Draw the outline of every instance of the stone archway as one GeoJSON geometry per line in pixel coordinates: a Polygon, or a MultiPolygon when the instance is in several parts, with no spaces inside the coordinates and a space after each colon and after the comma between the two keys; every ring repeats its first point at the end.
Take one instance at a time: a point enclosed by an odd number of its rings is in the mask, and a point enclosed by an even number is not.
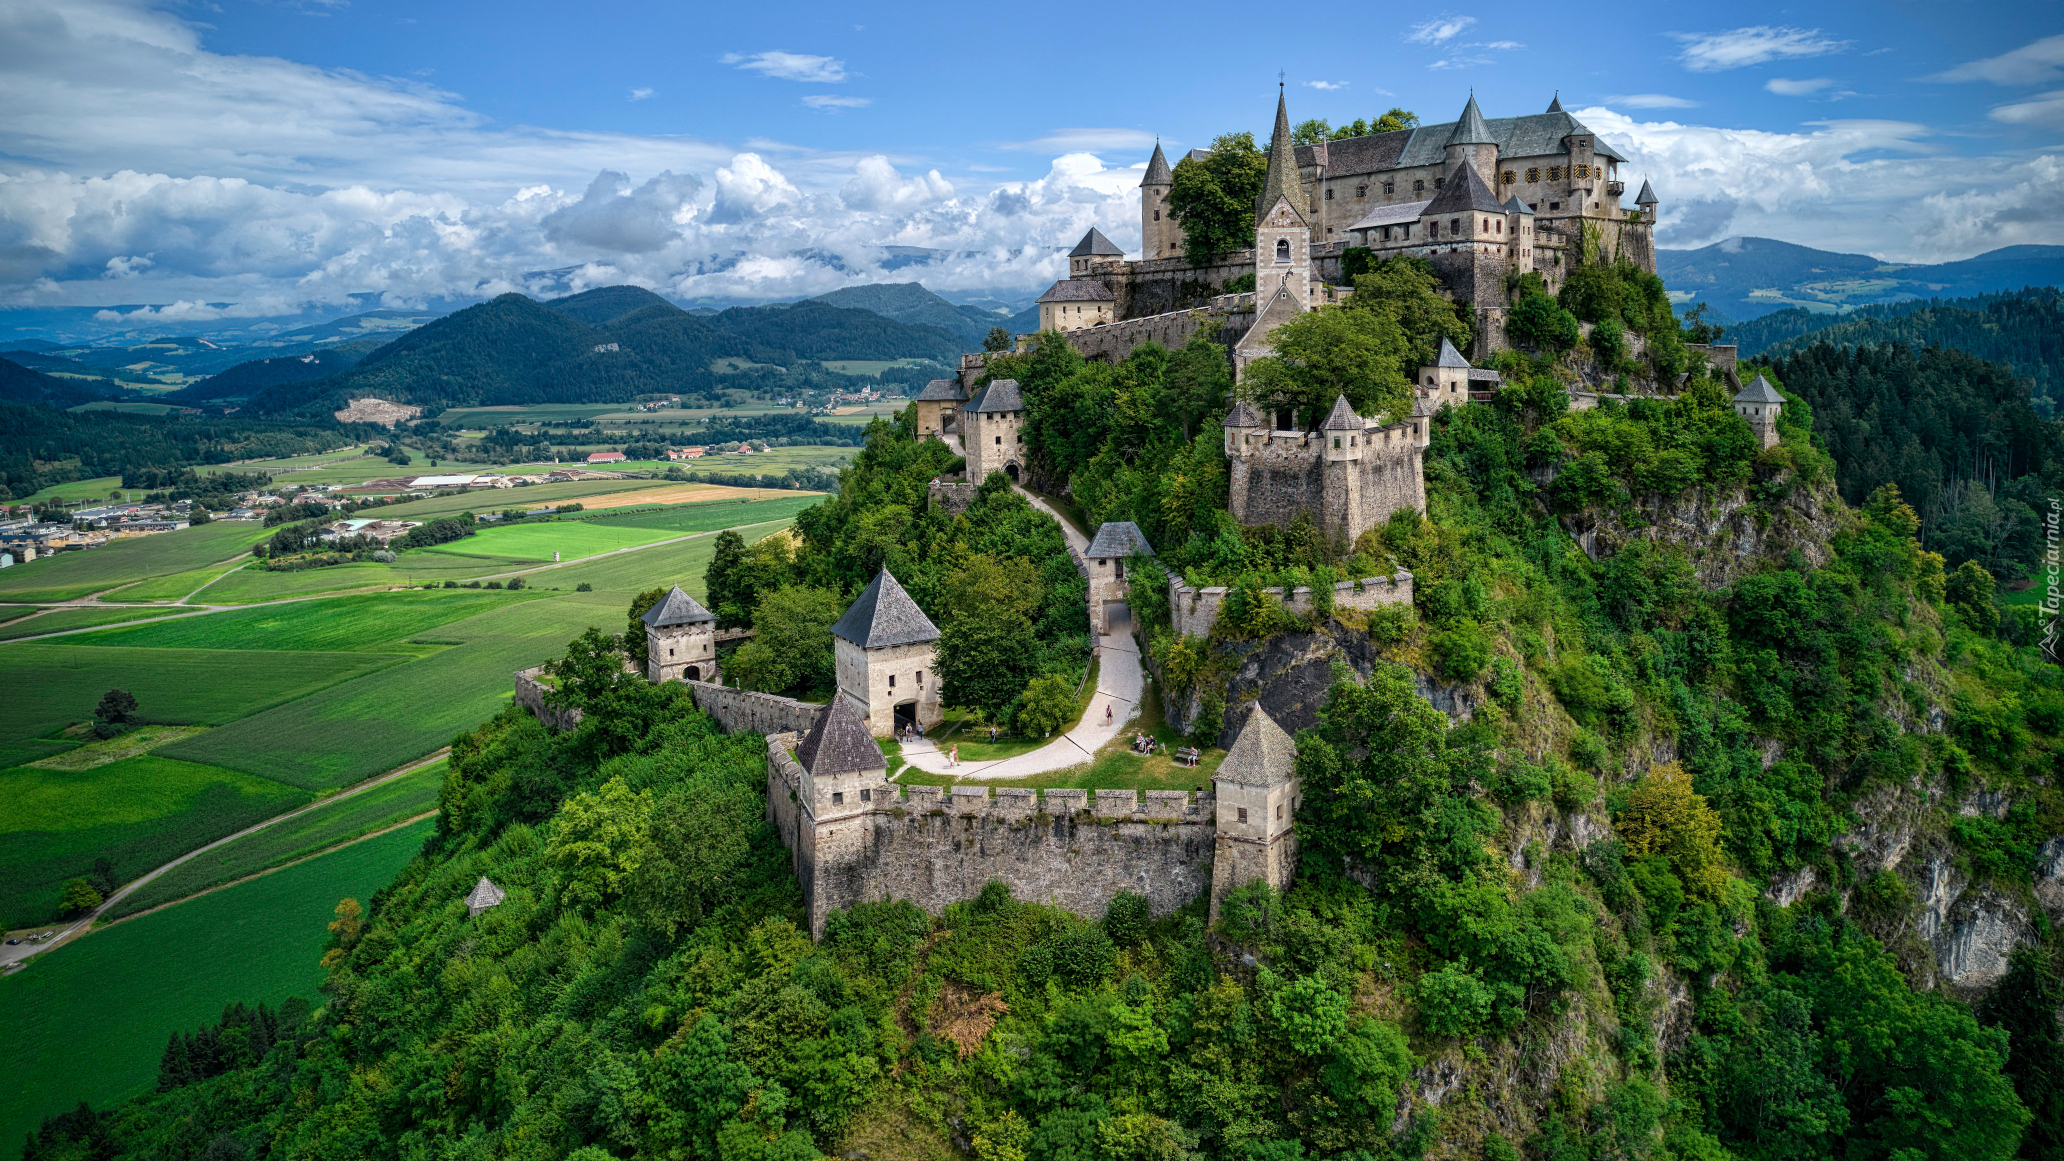
{"type": "Polygon", "coordinates": [[[1004,470],[1009,480],[1014,484],[1020,483],[1020,471],[1018,465],[1014,463],[1010,463],[1005,466],[1004,470]]]}
{"type": "Polygon", "coordinates": [[[917,705],[914,700],[896,704],[893,708],[893,729],[896,735],[901,736],[904,731],[917,725],[917,705]]]}
{"type": "Polygon", "coordinates": [[[697,681],[701,680],[700,667],[695,665],[690,665],[685,668],[683,675],[683,680],[688,681],[697,681]]]}

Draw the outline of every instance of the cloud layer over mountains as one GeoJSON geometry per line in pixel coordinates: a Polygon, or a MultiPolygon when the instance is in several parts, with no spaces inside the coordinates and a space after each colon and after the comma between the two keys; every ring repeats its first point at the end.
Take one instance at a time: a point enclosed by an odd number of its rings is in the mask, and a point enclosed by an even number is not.
{"type": "MultiPolygon", "coordinates": [[[[795,297],[882,278],[916,247],[948,253],[918,273],[933,288],[1032,294],[1065,269],[1059,252],[1094,224],[1123,244],[1135,244],[1142,134],[1134,130],[1064,129],[1021,146],[1058,154],[1038,179],[996,183],[971,172],[951,181],[923,159],[745,141],[740,147],[695,138],[536,129],[487,122],[450,94],[422,84],[204,49],[192,23],[125,0],[0,0],[0,258],[0,303],[180,302],[195,318],[225,309],[253,317],[359,292],[385,294],[392,303],[539,288],[526,272],[553,271],[552,290],[634,281],[681,299],[795,297]]],[[[1827,120],[1791,133],[1639,120],[1606,106],[1578,114],[1632,158],[1630,182],[1650,177],[1664,200],[1664,246],[1698,246],[1737,233],[1915,261],[1938,261],[2017,242],[2064,242],[2054,208],[2064,182],[2054,153],[1945,159],[1935,129],[1901,120],[1827,120]]],[[[772,75],[808,68],[821,81],[836,60],[766,52],[733,63],[772,75]]],[[[1428,122],[1453,115],[1416,102],[1428,122]]]]}

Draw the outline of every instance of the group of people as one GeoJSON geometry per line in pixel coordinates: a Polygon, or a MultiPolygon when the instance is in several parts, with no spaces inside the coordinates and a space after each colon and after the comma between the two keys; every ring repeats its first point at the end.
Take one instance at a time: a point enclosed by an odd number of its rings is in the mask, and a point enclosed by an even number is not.
{"type": "Polygon", "coordinates": [[[1136,733],[1129,747],[1136,753],[1152,755],[1161,751],[1162,745],[1149,735],[1136,733]]]}
{"type": "MultiPolygon", "coordinates": [[[[898,732],[899,739],[907,743],[921,740],[922,734],[913,723],[908,723],[898,732]]],[[[949,767],[954,767],[958,765],[958,744],[956,743],[947,751],[948,763],[949,767]]],[[[991,740],[994,741],[995,727],[991,725],[991,740]]]]}

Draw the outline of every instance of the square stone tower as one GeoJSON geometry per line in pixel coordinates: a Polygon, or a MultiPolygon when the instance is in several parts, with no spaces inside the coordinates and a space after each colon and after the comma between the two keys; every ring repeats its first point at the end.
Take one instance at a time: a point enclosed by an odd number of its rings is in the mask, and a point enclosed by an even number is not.
{"type": "Polygon", "coordinates": [[[1090,279],[1067,279],[1056,282],[1036,300],[1039,308],[1039,330],[1044,331],[1067,331],[1083,329],[1114,321],[1116,317],[1116,300],[1112,292],[1103,282],[1090,279]]]}
{"type": "Polygon", "coordinates": [[[959,408],[967,400],[958,379],[938,379],[930,381],[915,399],[918,437],[939,437],[959,432],[959,408]]]}
{"type": "Polygon", "coordinates": [[[884,568],[832,628],[839,698],[846,700],[873,737],[888,737],[912,723],[926,731],[942,720],[941,691],[935,668],[938,630],[892,575],[884,568]]]}
{"type": "Polygon", "coordinates": [[[1169,201],[1173,179],[1172,169],[1158,140],[1141,183],[1142,260],[1178,258],[1184,256],[1185,234],[1171,213],[1169,201]]]}
{"type": "Polygon", "coordinates": [[[647,676],[651,682],[676,681],[704,681],[721,685],[715,642],[716,617],[676,585],[641,618],[646,627],[648,653],[647,676]]]}
{"type": "Polygon", "coordinates": [[[1135,522],[1106,522],[1101,526],[1084,553],[1089,571],[1089,603],[1094,631],[1100,634],[1113,631],[1107,605],[1127,600],[1129,586],[1125,571],[1127,558],[1134,555],[1153,555],[1153,550],[1135,522]]]}
{"type": "Polygon", "coordinates": [[[1311,236],[1308,195],[1302,189],[1285,101],[1279,92],[1278,110],[1270,144],[1268,166],[1263,190],[1256,204],[1255,274],[1257,303],[1267,303],[1280,291],[1291,295],[1299,312],[1310,308],[1311,236]]]}
{"type": "Polygon", "coordinates": [[[1216,921],[1225,898],[1237,888],[1259,878],[1281,891],[1294,876],[1297,853],[1294,818],[1301,801],[1301,787],[1295,771],[1296,748],[1292,739],[1258,704],[1251,705],[1245,722],[1215,777],[1216,805],[1216,844],[1213,861],[1211,920],[1216,921]]]}
{"type": "Polygon", "coordinates": [[[1016,380],[994,380],[961,408],[967,480],[979,486],[992,472],[1003,471],[1014,484],[1020,480],[1025,449],[1023,431],[1026,409],[1016,380]]]}
{"type": "Polygon", "coordinates": [[[1750,426],[1763,448],[1774,447],[1779,441],[1776,422],[1785,398],[1760,374],[1732,399],[1734,409],[1750,426]]]}

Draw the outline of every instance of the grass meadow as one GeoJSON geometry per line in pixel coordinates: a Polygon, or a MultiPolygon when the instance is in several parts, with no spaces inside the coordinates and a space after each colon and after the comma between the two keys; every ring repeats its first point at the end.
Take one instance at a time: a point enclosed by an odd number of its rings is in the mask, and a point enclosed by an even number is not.
{"type": "Polygon", "coordinates": [[[69,600],[143,579],[185,572],[235,557],[271,534],[249,521],[220,521],[176,531],[114,541],[98,548],[64,552],[0,571],[0,599],[28,601],[69,600]]]}
{"type": "Polygon", "coordinates": [[[533,598],[529,594],[482,590],[441,590],[347,595],[235,610],[74,636],[65,643],[91,647],[151,649],[171,648],[278,651],[403,652],[412,639],[443,625],[533,598]]]}
{"type": "Polygon", "coordinates": [[[440,761],[329,806],[322,806],[193,858],[138,889],[115,907],[109,918],[120,919],[310,855],[436,809],[447,763],[440,761]]]}
{"type": "Polygon", "coordinates": [[[92,933],[34,960],[26,970],[0,979],[0,1071],[12,1079],[0,1089],[0,1141],[19,1142],[48,1115],[69,1109],[83,1099],[99,1109],[154,1087],[159,1059],[169,1034],[217,1019],[231,1000],[276,1005],[294,995],[319,1004],[320,955],[334,906],[345,895],[365,900],[415,857],[434,823],[426,820],[266,876],[92,933]]]}
{"type": "Polygon", "coordinates": [[[557,551],[566,561],[667,539],[669,532],[641,526],[570,520],[554,521],[483,528],[474,536],[401,554],[394,567],[397,572],[408,572],[404,567],[416,557],[491,561],[550,562],[557,551]]]}
{"type": "Polygon", "coordinates": [[[125,882],[187,851],[307,802],[311,794],[250,774],[166,758],[154,752],[74,772],[21,765],[0,771],[0,926],[11,928],[52,920],[63,881],[90,871],[96,857],[110,858],[125,882]]]}
{"type": "Polygon", "coordinates": [[[120,623],[144,618],[165,616],[176,610],[111,608],[107,609],[65,608],[50,611],[37,616],[14,619],[0,625],[0,641],[16,639],[69,630],[120,623]]]}
{"type": "Polygon", "coordinates": [[[719,530],[747,523],[789,518],[826,498],[818,493],[798,493],[790,496],[748,501],[710,501],[621,514],[580,518],[581,523],[605,527],[623,527],[666,530],[677,533],[686,533],[719,530]]]}

